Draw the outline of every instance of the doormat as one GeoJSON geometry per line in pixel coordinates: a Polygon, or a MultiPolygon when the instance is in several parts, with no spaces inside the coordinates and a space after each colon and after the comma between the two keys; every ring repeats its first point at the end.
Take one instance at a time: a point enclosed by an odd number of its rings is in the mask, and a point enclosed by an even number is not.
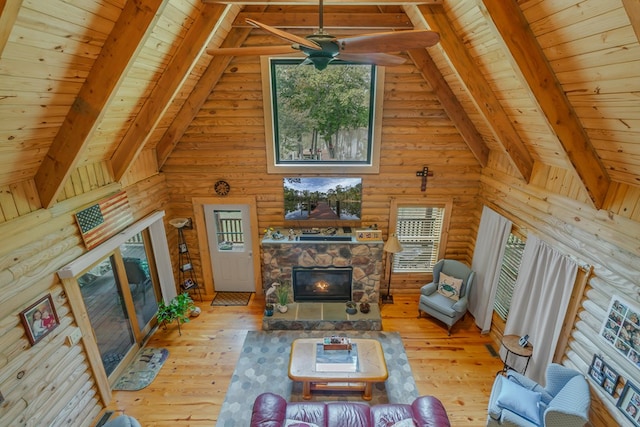
{"type": "Polygon", "coordinates": [[[168,357],[169,351],[163,348],[144,348],[137,354],[132,362],[118,379],[112,388],[114,390],[133,391],[142,389],[149,385],[154,379],[168,357]]]}
{"type": "Polygon", "coordinates": [[[244,306],[248,305],[252,292],[218,292],[214,298],[211,304],[213,306],[244,306]]]}

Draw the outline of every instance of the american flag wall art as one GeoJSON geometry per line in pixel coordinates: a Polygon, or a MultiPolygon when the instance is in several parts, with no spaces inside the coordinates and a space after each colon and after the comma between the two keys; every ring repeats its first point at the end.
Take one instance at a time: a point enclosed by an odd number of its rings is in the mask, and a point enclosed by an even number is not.
{"type": "Polygon", "coordinates": [[[123,191],[100,201],[96,204],[88,207],[80,211],[75,214],[76,220],[80,230],[81,235],[87,249],[91,249],[103,242],[133,222],[133,217],[130,210],[127,194],[123,191]]]}

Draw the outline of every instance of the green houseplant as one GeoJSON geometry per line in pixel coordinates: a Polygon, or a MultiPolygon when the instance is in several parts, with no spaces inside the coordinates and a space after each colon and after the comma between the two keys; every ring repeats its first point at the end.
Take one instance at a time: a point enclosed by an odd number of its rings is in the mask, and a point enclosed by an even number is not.
{"type": "Polygon", "coordinates": [[[277,302],[278,310],[283,313],[287,311],[287,305],[289,301],[289,290],[286,283],[277,287],[275,294],[276,294],[276,298],[277,302]]]}
{"type": "Polygon", "coordinates": [[[180,322],[184,323],[189,322],[189,317],[191,310],[195,307],[193,301],[188,293],[185,292],[178,295],[171,300],[169,304],[165,304],[162,300],[158,305],[158,309],[157,318],[158,322],[162,322],[164,329],[167,329],[167,325],[177,319],[179,333],[181,336],[181,331],[180,322]]]}

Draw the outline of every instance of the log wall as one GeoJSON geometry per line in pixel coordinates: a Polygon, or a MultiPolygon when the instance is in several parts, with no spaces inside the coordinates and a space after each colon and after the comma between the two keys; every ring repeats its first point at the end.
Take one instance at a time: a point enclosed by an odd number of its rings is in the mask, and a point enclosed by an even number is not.
{"type": "Polygon", "coordinates": [[[66,338],[78,328],[56,272],[59,268],[86,252],[73,215],[77,211],[109,194],[124,189],[127,193],[131,209],[136,220],[156,210],[166,209],[164,178],[157,174],[157,169],[143,154],[141,164],[134,174],[128,176],[127,188],[113,182],[109,169],[104,162],[82,166],[73,172],[57,204],[48,210],[41,207],[31,180],[17,183],[3,189],[0,205],[4,214],[0,226],[3,243],[0,247],[0,388],[4,401],[0,407],[0,425],[90,426],[103,407],[82,344],[70,345],[66,338]],[[61,324],[34,346],[30,345],[18,314],[46,294],[51,294],[61,324]]]}
{"type": "Polygon", "coordinates": [[[638,197],[635,191],[620,191],[618,187],[613,190],[608,202],[612,210],[596,210],[588,204],[574,174],[553,168],[542,168],[529,186],[510,175],[506,162],[498,156],[491,156],[490,165],[483,172],[481,180],[481,200],[508,218],[528,234],[534,233],[560,251],[593,266],[593,272],[579,305],[574,327],[569,336],[560,337],[567,340],[568,344],[562,357],[562,363],[581,371],[586,375],[594,354],[598,354],[624,378],[613,398],[595,383],[590,382],[593,401],[591,419],[595,426],[616,425],[629,425],[628,421],[615,406],[625,380],[631,380],[635,385],[640,385],[640,369],[624,358],[611,346],[598,336],[612,295],[617,294],[636,306],[640,306],[640,273],[638,266],[640,251],[640,223],[630,217],[633,211],[622,207],[638,205],[638,197]]]}
{"type": "MultiPolygon", "coordinates": [[[[389,226],[390,203],[392,199],[422,200],[451,198],[453,205],[446,256],[470,263],[480,207],[477,202],[480,167],[430,88],[413,64],[386,69],[380,164],[380,174],[363,176],[363,195],[362,226],[377,224],[386,239],[389,226]],[[429,178],[426,192],[420,191],[421,179],[415,174],[427,165],[434,176],[429,178]]],[[[254,233],[262,235],[262,230],[269,226],[280,227],[284,225],[283,174],[267,174],[262,92],[259,58],[234,58],[233,60],[161,170],[166,176],[173,214],[179,217],[194,217],[192,198],[216,196],[212,185],[219,179],[225,179],[231,186],[230,196],[254,197],[257,205],[259,229],[254,233]]],[[[426,276],[405,278],[400,274],[393,274],[393,291],[413,292],[426,280],[426,276]]],[[[185,232],[198,279],[203,279],[196,235],[205,229],[185,232]]],[[[170,249],[175,253],[173,233],[170,237],[170,249]]]]}

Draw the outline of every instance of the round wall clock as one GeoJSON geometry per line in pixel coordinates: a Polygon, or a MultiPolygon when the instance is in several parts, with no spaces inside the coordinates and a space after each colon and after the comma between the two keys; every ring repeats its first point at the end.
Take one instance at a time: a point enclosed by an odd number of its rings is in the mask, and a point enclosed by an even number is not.
{"type": "Polygon", "coordinates": [[[224,196],[228,194],[230,190],[230,186],[227,182],[223,180],[218,180],[214,185],[214,189],[217,194],[221,196],[224,196]]]}

